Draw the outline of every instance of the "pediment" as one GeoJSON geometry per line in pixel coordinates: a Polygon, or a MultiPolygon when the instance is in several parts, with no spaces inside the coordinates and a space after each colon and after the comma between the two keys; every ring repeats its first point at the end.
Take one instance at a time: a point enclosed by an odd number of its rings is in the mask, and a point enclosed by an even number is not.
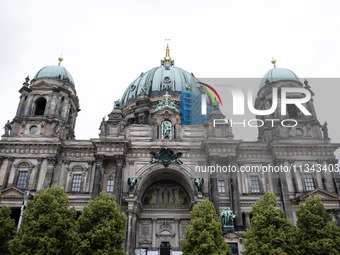
{"type": "Polygon", "coordinates": [[[292,202],[295,203],[305,202],[309,196],[318,196],[322,202],[336,202],[340,204],[340,197],[323,189],[319,188],[314,190],[303,194],[294,199],[292,199],[292,202]]]}
{"type": "Polygon", "coordinates": [[[148,245],[152,243],[150,240],[146,239],[143,240],[138,243],[141,245],[148,245]]]}
{"type": "MultiPolygon", "coordinates": [[[[12,186],[13,187],[9,187],[1,191],[2,197],[3,197],[3,201],[10,200],[23,200],[25,192],[17,188],[12,186]]],[[[29,197],[29,199],[32,199],[33,197],[34,196],[30,194],[29,197]]]]}
{"type": "Polygon", "coordinates": [[[175,234],[172,230],[168,229],[162,229],[164,230],[160,229],[162,230],[158,231],[156,235],[159,236],[175,236],[175,234]]]}
{"type": "Polygon", "coordinates": [[[164,108],[156,112],[153,113],[156,115],[166,115],[171,114],[169,115],[178,114],[180,113],[176,111],[175,110],[170,108],[166,106],[164,108]]]}
{"type": "Polygon", "coordinates": [[[42,90],[54,88],[52,86],[44,81],[40,81],[42,82],[36,83],[32,86],[31,85],[31,89],[42,89],[42,90]]]}

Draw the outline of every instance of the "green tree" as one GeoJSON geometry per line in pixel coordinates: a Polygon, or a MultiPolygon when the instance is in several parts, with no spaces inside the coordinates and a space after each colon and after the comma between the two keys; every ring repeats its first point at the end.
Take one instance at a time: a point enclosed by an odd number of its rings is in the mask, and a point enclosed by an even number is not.
{"type": "Polygon", "coordinates": [[[187,227],[185,233],[185,240],[181,242],[182,250],[184,255],[190,255],[188,254],[196,255],[201,254],[208,255],[212,254],[217,255],[231,255],[231,251],[229,247],[222,236],[222,225],[213,205],[210,201],[206,200],[195,205],[191,213],[191,222],[187,227]]]}
{"type": "Polygon", "coordinates": [[[122,245],[125,239],[126,216],[121,213],[118,205],[115,200],[115,196],[102,192],[95,200],[91,200],[88,205],[84,207],[82,215],[78,218],[77,225],[78,241],[73,245],[74,254],[85,254],[125,254],[122,245]]]}
{"type": "Polygon", "coordinates": [[[13,238],[9,243],[11,254],[25,254],[29,255],[34,254],[44,254],[48,255],[61,254],[71,254],[73,231],[76,213],[74,209],[69,209],[69,203],[68,198],[61,187],[53,187],[41,191],[37,191],[32,201],[28,201],[27,208],[24,213],[20,233],[13,238]]]}
{"type": "MultiPolygon", "coordinates": [[[[7,254],[9,253],[8,246],[8,241],[10,240],[13,235],[15,231],[15,220],[10,218],[11,211],[9,207],[8,206],[4,206],[0,208],[0,254],[7,254]]],[[[0,192],[0,204],[2,200],[2,196],[0,192]]]]}
{"type": "Polygon", "coordinates": [[[306,254],[321,255],[340,254],[340,229],[337,225],[336,222],[332,221],[332,217],[325,209],[319,198],[311,196],[306,200],[305,206],[303,203],[299,205],[296,211],[298,232],[301,238],[300,245],[300,254],[306,254]]]}
{"type": "Polygon", "coordinates": [[[246,230],[245,237],[246,239],[244,243],[246,251],[242,254],[251,255],[261,255],[272,254],[283,255],[298,254],[297,250],[296,229],[290,221],[285,218],[285,213],[281,210],[275,208],[277,203],[275,195],[267,191],[252,207],[252,212],[253,216],[251,220],[251,228],[246,230]]]}

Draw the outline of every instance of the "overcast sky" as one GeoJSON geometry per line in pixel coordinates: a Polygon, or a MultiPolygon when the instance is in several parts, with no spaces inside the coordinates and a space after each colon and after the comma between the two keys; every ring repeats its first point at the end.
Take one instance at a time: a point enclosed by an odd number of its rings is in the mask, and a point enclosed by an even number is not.
{"type": "MultiPolygon", "coordinates": [[[[119,99],[128,85],[142,73],[158,65],[165,54],[165,38],[171,38],[170,53],[175,60],[175,65],[195,74],[196,77],[261,77],[273,66],[270,62],[273,55],[277,60],[277,66],[293,70],[299,77],[316,78],[339,77],[340,41],[340,1],[278,1],[272,0],[224,1],[161,1],[56,1],[0,0],[0,73],[1,81],[0,122],[2,126],[14,117],[19,100],[19,90],[27,74],[32,78],[39,69],[48,65],[57,65],[60,54],[64,57],[63,65],[72,74],[80,101],[81,110],[77,119],[76,134],[77,139],[97,138],[102,117],[109,114],[113,107],[113,101],[119,99]]],[[[316,87],[311,84],[312,88],[316,94],[315,99],[316,109],[320,122],[329,121],[329,133],[333,142],[340,142],[339,127],[339,105],[337,101],[340,90],[340,83],[325,88],[320,83],[316,87]],[[332,107],[329,111],[327,105],[332,107]]],[[[256,135],[252,134],[236,137],[248,140],[256,140],[256,135]]]]}

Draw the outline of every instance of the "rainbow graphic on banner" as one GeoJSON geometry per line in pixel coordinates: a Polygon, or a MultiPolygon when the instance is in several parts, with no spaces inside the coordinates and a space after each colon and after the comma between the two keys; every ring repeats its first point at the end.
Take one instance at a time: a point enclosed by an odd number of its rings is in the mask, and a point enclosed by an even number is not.
{"type": "MultiPolygon", "coordinates": [[[[222,102],[220,97],[216,90],[211,86],[207,84],[202,82],[197,82],[200,84],[207,87],[208,88],[212,91],[214,92],[214,93],[217,97],[222,107],[222,102]]],[[[217,103],[215,99],[211,93],[211,92],[204,88],[198,88],[201,90],[205,92],[211,97],[215,104],[216,106],[217,104],[217,103]]]]}

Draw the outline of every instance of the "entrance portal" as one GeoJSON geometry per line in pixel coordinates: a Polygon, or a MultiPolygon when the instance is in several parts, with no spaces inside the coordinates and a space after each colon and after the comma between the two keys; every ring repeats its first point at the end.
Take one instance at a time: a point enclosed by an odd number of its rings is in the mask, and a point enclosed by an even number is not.
{"type": "Polygon", "coordinates": [[[162,242],[160,246],[160,255],[170,255],[171,247],[169,242],[162,242]]]}

